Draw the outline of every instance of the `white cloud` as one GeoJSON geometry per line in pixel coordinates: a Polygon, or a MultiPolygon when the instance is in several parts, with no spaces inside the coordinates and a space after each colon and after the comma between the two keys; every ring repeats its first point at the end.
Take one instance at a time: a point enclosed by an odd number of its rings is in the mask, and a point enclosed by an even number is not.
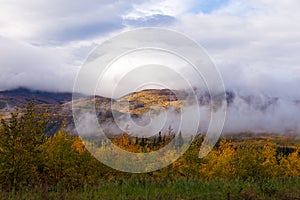
{"type": "Polygon", "coordinates": [[[139,4],[135,4],[133,10],[125,15],[123,16],[126,18],[133,19],[137,19],[153,15],[160,15],[177,16],[185,12],[190,9],[190,7],[194,0],[180,1],[182,0],[167,0],[159,1],[152,0],[148,1],[143,2],[145,3],[139,4]]]}
{"type": "Polygon", "coordinates": [[[13,89],[17,87],[25,87],[43,90],[58,91],[71,91],[74,79],[78,68],[74,68],[74,67],[66,61],[72,60],[72,56],[70,55],[62,49],[53,47],[36,47],[23,42],[17,42],[6,38],[0,37],[0,86],[0,90],[13,89]]]}
{"type": "Polygon", "coordinates": [[[62,91],[71,91],[72,89],[76,73],[90,51],[95,47],[97,42],[99,42],[124,28],[122,20],[122,15],[132,9],[132,5],[135,1],[97,0],[61,1],[30,0],[25,2],[20,0],[4,1],[0,0],[0,49],[1,53],[0,58],[0,90],[10,89],[22,86],[36,89],[62,91]]]}
{"type": "Polygon", "coordinates": [[[30,0],[25,2],[18,0],[14,0],[10,1],[0,2],[0,35],[12,38],[32,41],[42,43],[59,43],[77,40],[88,39],[104,33],[110,32],[123,27],[122,22],[122,15],[132,9],[132,3],[136,1],[119,1],[115,0],[111,1],[105,0],[100,1],[96,0],[90,0],[86,1],[82,0],[74,1],[69,0],[65,1],[60,1],[56,0],[52,1],[38,0],[30,0]]]}
{"type": "Polygon", "coordinates": [[[250,91],[263,92],[273,95],[294,98],[300,98],[300,94],[296,90],[299,84],[300,70],[300,56],[300,28],[299,24],[300,14],[297,9],[300,5],[299,0],[255,0],[251,1],[241,0],[231,0],[225,5],[206,14],[201,13],[189,13],[199,2],[193,0],[185,1],[178,0],[152,1],[140,1],[136,0],[128,1],[91,0],[85,1],[46,1],[34,0],[26,1],[14,0],[8,1],[0,0],[0,35],[11,40],[1,39],[0,44],[2,54],[0,59],[1,89],[23,86],[64,90],[71,88],[78,68],[84,61],[89,53],[98,43],[122,30],[129,29],[139,26],[157,25],[178,30],[190,36],[205,47],[220,69],[227,87],[231,89],[241,89],[250,91]],[[49,74],[52,79],[39,76],[33,74],[49,74]]]}
{"type": "MultiPolygon", "coordinates": [[[[16,88],[21,86],[35,89],[57,91],[71,91],[77,72],[91,50],[104,40],[124,30],[128,30],[138,26],[161,26],[177,30],[186,34],[204,46],[221,71],[227,89],[237,90],[239,94],[246,95],[253,94],[259,96],[263,93],[267,96],[275,96],[281,99],[274,109],[270,107],[267,113],[263,113],[236,99],[228,113],[227,130],[232,131],[259,128],[271,131],[292,129],[299,130],[299,104],[291,104],[293,99],[300,99],[299,87],[300,83],[300,21],[300,0],[229,0],[225,5],[209,8],[209,12],[203,12],[207,8],[202,7],[205,0],[190,0],[186,1],[178,0],[151,1],[132,0],[128,1],[106,0],[47,1],[43,0],[12,0],[8,1],[0,0],[0,90],[16,88]]],[[[121,70],[116,69],[110,75],[111,80],[107,80],[107,85],[114,84],[118,77],[122,77],[121,70]]],[[[119,89],[123,92],[128,90],[132,78],[128,76],[128,82],[124,81],[119,89]]],[[[143,74],[146,78],[163,77],[151,72],[143,74]]],[[[138,72],[136,81],[142,82],[143,77],[138,72]]],[[[172,85],[171,80],[174,76],[168,74],[170,78],[165,81],[172,85]]],[[[175,61],[169,58],[165,63],[175,61]]],[[[148,61],[144,57],[142,61],[148,61]]],[[[183,75],[186,69],[182,69],[183,75]]]]}
{"type": "Polygon", "coordinates": [[[284,1],[270,1],[266,0],[246,1],[233,1],[229,5],[209,14],[186,14],[178,17],[175,29],[185,33],[195,39],[204,46],[212,58],[214,59],[221,71],[226,85],[230,89],[241,89],[250,91],[263,92],[270,95],[290,97],[291,98],[300,98],[297,88],[300,83],[299,74],[300,66],[300,25],[299,27],[300,13],[295,9],[300,7],[300,2],[295,0],[284,1]]]}

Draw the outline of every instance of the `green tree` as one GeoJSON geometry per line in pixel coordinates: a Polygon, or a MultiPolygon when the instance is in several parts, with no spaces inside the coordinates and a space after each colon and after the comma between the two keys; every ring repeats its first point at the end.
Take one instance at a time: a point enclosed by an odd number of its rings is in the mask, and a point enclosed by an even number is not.
{"type": "Polygon", "coordinates": [[[63,128],[52,137],[48,139],[48,140],[43,146],[43,157],[45,164],[44,176],[45,180],[50,183],[50,185],[57,185],[72,186],[70,187],[76,186],[76,183],[79,183],[80,176],[78,168],[79,154],[78,150],[73,147],[74,143],[74,137],[68,133],[63,128]]]}
{"type": "Polygon", "coordinates": [[[9,188],[17,188],[23,185],[31,185],[36,183],[39,179],[39,172],[41,172],[43,168],[43,163],[41,162],[41,145],[46,141],[46,136],[43,134],[47,125],[46,114],[36,109],[32,100],[27,106],[24,113],[19,112],[11,113],[11,116],[9,120],[1,120],[0,135],[0,178],[2,186],[5,186],[9,188]]]}

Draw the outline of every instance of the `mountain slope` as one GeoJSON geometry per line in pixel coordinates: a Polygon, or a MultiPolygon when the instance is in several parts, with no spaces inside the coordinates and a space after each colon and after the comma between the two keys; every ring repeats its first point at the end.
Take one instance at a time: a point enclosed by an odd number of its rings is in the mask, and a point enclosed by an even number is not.
{"type": "MultiPolygon", "coordinates": [[[[0,118],[8,118],[10,113],[14,107],[18,107],[20,112],[33,97],[37,104],[37,108],[43,111],[47,110],[51,114],[50,119],[49,132],[52,133],[58,130],[61,126],[63,121],[70,127],[74,129],[73,115],[72,110],[72,103],[74,103],[76,109],[87,109],[91,103],[95,103],[96,113],[100,122],[113,121],[113,111],[121,116],[130,114],[132,118],[137,118],[150,111],[157,114],[163,109],[167,109],[171,107],[175,110],[179,111],[183,106],[185,102],[189,103],[190,99],[188,91],[173,91],[166,89],[149,89],[128,94],[118,99],[113,99],[97,96],[94,98],[89,97],[85,98],[80,101],[76,100],[72,102],[72,93],[55,93],[39,91],[34,91],[24,88],[20,88],[15,90],[0,92],[0,118]]],[[[239,127],[239,125],[252,128],[269,127],[276,126],[284,120],[290,120],[281,126],[285,129],[298,130],[296,123],[290,123],[295,121],[298,115],[296,111],[300,109],[300,100],[294,100],[255,94],[242,94],[237,92],[227,91],[226,96],[228,107],[227,118],[230,126],[239,127]],[[296,113],[295,120],[289,118],[289,111],[296,113]]],[[[205,107],[209,107],[211,100],[210,95],[206,92],[196,91],[199,106],[205,107]]]]}
{"type": "Polygon", "coordinates": [[[61,104],[72,100],[72,93],[63,93],[49,92],[32,90],[25,88],[18,88],[18,89],[6,91],[0,91],[0,109],[4,108],[7,106],[15,107],[14,106],[20,107],[24,107],[27,103],[33,99],[34,99],[36,104],[61,104]]]}

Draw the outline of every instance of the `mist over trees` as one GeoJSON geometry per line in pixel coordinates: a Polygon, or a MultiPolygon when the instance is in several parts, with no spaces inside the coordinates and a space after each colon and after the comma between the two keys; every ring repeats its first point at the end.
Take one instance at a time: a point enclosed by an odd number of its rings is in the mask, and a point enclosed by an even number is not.
{"type": "MultiPolygon", "coordinates": [[[[48,113],[43,113],[34,106],[33,102],[30,102],[23,113],[14,112],[8,120],[1,120],[0,135],[0,186],[2,191],[18,190],[25,187],[32,188],[40,187],[47,192],[57,188],[63,188],[69,190],[86,186],[99,186],[100,182],[105,183],[105,181],[127,179],[134,177],[138,179],[149,179],[155,181],[164,180],[189,179],[210,180],[221,179],[262,180],[277,177],[300,177],[300,167],[299,146],[294,146],[291,151],[285,152],[281,149],[279,144],[271,140],[267,141],[255,140],[240,142],[228,139],[221,139],[213,150],[208,156],[202,159],[198,159],[198,152],[204,137],[198,134],[187,152],[175,162],[169,166],[154,172],[138,175],[119,172],[104,165],[95,159],[86,149],[79,136],[72,135],[63,128],[52,136],[44,134],[48,121],[48,113]]],[[[154,151],[169,143],[175,137],[170,126],[169,132],[165,134],[159,132],[155,137],[145,138],[132,137],[125,133],[111,139],[114,144],[127,151],[143,153],[154,151]]],[[[182,145],[181,132],[174,145],[182,145]]]]}

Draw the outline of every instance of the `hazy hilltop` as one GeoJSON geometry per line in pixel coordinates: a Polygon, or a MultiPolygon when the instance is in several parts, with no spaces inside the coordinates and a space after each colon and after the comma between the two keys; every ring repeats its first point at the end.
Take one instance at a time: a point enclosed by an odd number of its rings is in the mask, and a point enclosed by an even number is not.
{"type": "MultiPolygon", "coordinates": [[[[180,92],[180,97],[177,97],[172,91],[167,89],[157,90],[148,89],[139,92],[135,92],[124,96],[118,99],[114,99],[97,96],[94,98],[89,98],[89,97],[73,101],[76,105],[80,104],[79,108],[86,109],[91,102],[95,103],[96,110],[100,121],[109,121],[113,119],[112,109],[120,114],[129,114],[134,117],[138,117],[151,109],[153,111],[159,113],[161,109],[167,109],[172,106],[176,109],[180,109],[182,105],[182,101],[186,96],[184,92],[180,92]]],[[[39,91],[22,88],[13,90],[0,92],[0,118],[7,118],[10,116],[10,112],[17,109],[21,112],[33,98],[37,108],[50,113],[50,119],[52,126],[49,126],[48,132],[53,133],[61,127],[61,123],[63,122],[67,123],[70,127],[74,127],[72,112],[72,93],[62,93],[39,91]]]]}
{"type": "MultiPolygon", "coordinates": [[[[33,90],[25,88],[20,88],[12,90],[0,91],[0,109],[8,107],[17,107],[21,108],[27,105],[27,103],[34,99],[34,102],[39,105],[67,105],[71,103],[72,99],[72,93],[68,92],[49,92],[45,91],[33,90]]],[[[171,105],[177,106],[178,97],[170,90],[166,89],[159,90],[153,89],[148,89],[139,92],[135,92],[124,96],[118,99],[114,100],[104,97],[96,96],[95,98],[97,103],[110,103],[111,101],[116,102],[120,102],[129,101],[131,108],[136,108],[147,107],[151,104],[160,104],[164,106],[162,107],[167,107],[171,105]],[[145,105],[141,107],[141,103],[145,105]],[[173,101],[175,103],[169,103],[173,101]]],[[[180,98],[184,98],[185,93],[181,92],[180,98]]]]}
{"type": "Polygon", "coordinates": [[[26,106],[27,103],[33,99],[34,99],[36,104],[62,104],[66,102],[71,101],[72,97],[72,93],[47,92],[45,91],[32,90],[25,88],[20,88],[12,90],[0,91],[0,109],[2,109],[8,106],[12,107],[16,106],[18,107],[22,107],[26,106]]]}
{"type": "MultiPolygon", "coordinates": [[[[300,101],[296,99],[287,99],[259,94],[244,94],[234,91],[226,91],[226,99],[228,107],[227,112],[227,124],[225,124],[225,130],[230,133],[235,132],[264,130],[268,132],[288,132],[292,131],[299,132],[299,125],[300,101]]],[[[158,114],[163,110],[171,109],[176,114],[180,113],[182,107],[188,105],[195,106],[195,101],[191,100],[191,93],[187,91],[174,91],[167,89],[148,89],[131,93],[117,99],[113,99],[99,96],[91,97],[85,97],[79,100],[77,99],[73,101],[75,105],[75,109],[87,109],[91,104],[95,105],[97,115],[99,122],[113,122],[113,113],[117,114],[121,117],[130,115],[133,119],[137,119],[149,112],[154,114],[158,114]]],[[[53,133],[61,127],[63,121],[74,131],[74,123],[72,110],[72,93],[64,93],[40,91],[23,88],[19,88],[14,90],[0,92],[0,118],[8,118],[11,112],[17,108],[21,112],[28,102],[34,99],[38,109],[49,112],[51,124],[47,132],[53,133]]],[[[196,90],[195,94],[198,101],[198,105],[203,109],[201,115],[209,119],[209,111],[211,100],[210,96],[207,92],[196,90]]]]}

